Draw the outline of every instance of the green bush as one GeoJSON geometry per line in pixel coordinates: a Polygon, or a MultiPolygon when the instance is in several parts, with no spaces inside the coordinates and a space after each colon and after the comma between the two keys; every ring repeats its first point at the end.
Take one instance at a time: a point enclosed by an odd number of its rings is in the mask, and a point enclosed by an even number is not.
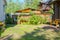
{"type": "Polygon", "coordinates": [[[30,20],[29,18],[29,23],[32,24],[42,24],[47,23],[47,19],[40,16],[32,15],[34,16],[31,16],[30,20]]]}
{"type": "Polygon", "coordinates": [[[35,15],[31,15],[31,17],[27,18],[21,18],[21,16],[18,20],[22,22],[22,24],[33,24],[34,25],[43,24],[47,23],[47,17],[44,17],[44,18],[40,16],[35,15]],[[26,21],[26,22],[25,23],[25,21],[26,21]]]}
{"type": "Polygon", "coordinates": [[[12,24],[13,23],[13,19],[9,17],[7,19],[6,17],[5,23],[8,24],[12,24]]]}
{"type": "Polygon", "coordinates": [[[30,15],[35,15],[35,13],[31,11],[30,10],[30,15]]]}
{"type": "Polygon", "coordinates": [[[8,24],[12,24],[13,22],[13,20],[9,15],[7,16],[6,17],[5,23],[8,24]]]}

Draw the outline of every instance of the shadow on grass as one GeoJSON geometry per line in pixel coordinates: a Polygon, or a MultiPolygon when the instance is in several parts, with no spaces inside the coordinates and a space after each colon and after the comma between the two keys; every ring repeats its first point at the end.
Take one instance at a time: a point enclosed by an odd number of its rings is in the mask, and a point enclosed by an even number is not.
{"type": "Polygon", "coordinates": [[[41,35],[33,36],[36,34],[43,31],[40,30],[40,28],[36,28],[38,29],[34,29],[34,31],[30,33],[25,32],[25,35],[24,35],[18,39],[16,39],[10,38],[13,36],[9,36],[4,39],[4,40],[8,39],[6,40],[46,40],[45,37],[45,35],[44,34],[40,36],[41,35]]]}
{"type": "Polygon", "coordinates": [[[58,32],[56,31],[57,29],[53,27],[45,26],[47,27],[43,27],[42,29],[43,29],[42,31],[41,28],[37,28],[37,30],[36,28],[33,32],[29,33],[25,32],[25,35],[21,37],[22,38],[18,40],[60,40],[60,36],[58,37],[56,36],[60,34],[58,34],[59,30],[58,32]],[[50,32],[46,33],[48,32],[44,32],[49,29],[53,29],[55,31],[53,32],[52,30],[50,34],[50,32]],[[58,33],[56,35],[51,33],[55,33],[54,32],[58,33]],[[39,33],[40,35],[34,35],[38,33],[39,33]],[[41,34],[41,33],[42,33],[43,34],[41,34]],[[48,35],[48,36],[47,37],[47,35],[48,35]]]}
{"type": "Polygon", "coordinates": [[[35,29],[33,32],[30,33],[25,32],[25,35],[21,37],[21,39],[18,40],[47,40],[45,39],[45,35],[36,35],[37,33],[42,32],[40,29],[40,28],[35,29]],[[34,36],[35,35],[35,36],[34,36]]]}
{"type": "Polygon", "coordinates": [[[58,28],[55,26],[45,26],[41,29],[50,30],[48,29],[55,31],[56,32],[60,31],[60,28],[58,28]]]}
{"type": "Polygon", "coordinates": [[[17,25],[15,24],[6,24],[5,28],[8,29],[6,28],[14,27],[17,25]]]}
{"type": "Polygon", "coordinates": [[[16,24],[7,24],[4,29],[5,30],[0,29],[0,37],[1,39],[1,34],[8,28],[16,26],[16,24]]]}
{"type": "MultiPolygon", "coordinates": [[[[55,34],[54,35],[52,33],[56,32],[57,33],[57,35],[59,35],[58,32],[55,31],[50,34],[49,32],[47,33],[47,32],[45,32],[46,30],[44,30],[44,29],[47,29],[48,30],[48,29],[51,29],[50,27],[49,28],[46,28],[46,27],[48,27],[47,25],[45,28],[43,27],[43,29],[40,28],[38,27],[38,28],[34,29],[34,31],[31,32],[31,33],[27,33],[27,32],[25,32],[25,35],[21,36],[19,39],[13,39],[13,38],[11,38],[13,35],[12,36],[8,36],[6,39],[8,40],[60,40],[60,36],[58,37],[55,36],[55,34]],[[48,37],[46,37],[48,35],[48,37]],[[52,35],[51,35],[52,34],[52,35]],[[51,35],[51,36],[50,35],[51,35]],[[53,36],[52,36],[53,35],[53,36]],[[49,37],[50,36],[50,37],[49,37]]],[[[55,28],[51,28],[55,30],[55,28]]],[[[56,29],[57,30],[57,29],[56,29]]],[[[5,40],[5,39],[4,40],[5,40]]]]}

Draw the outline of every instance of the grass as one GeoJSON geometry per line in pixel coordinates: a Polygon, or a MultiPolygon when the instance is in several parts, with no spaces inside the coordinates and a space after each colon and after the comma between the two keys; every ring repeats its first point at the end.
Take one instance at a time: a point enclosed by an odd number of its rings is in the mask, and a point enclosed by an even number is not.
{"type": "Polygon", "coordinates": [[[13,40],[60,40],[60,31],[56,31],[58,32],[54,31],[50,30],[52,29],[47,30],[49,29],[46,30],[41,28],[43,26],[41,25],[8,25],[7,24],[6,29],[1,35],[2,38],[7,37],[4,39],[13,40]]]}

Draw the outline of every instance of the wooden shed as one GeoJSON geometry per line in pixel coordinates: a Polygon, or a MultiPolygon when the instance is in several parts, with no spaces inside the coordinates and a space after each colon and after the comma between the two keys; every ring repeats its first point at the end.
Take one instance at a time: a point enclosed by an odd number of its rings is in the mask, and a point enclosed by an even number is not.
{"type": "Polygon", "coordinates": [[[59,23],[60,26],[60,0],[56,0],[53,2],[53,6],[54,14],[52,16],[52,22],[56,24],[57,27],[59,23]]]}
{"type": "Polygon", "coordinates": [[[53,3],[54,13],[52,17],[53,20],[58,19],[60,19],[60,1],[54,1],[53,3]]]}
{"type": "MultiPolygon", "coordinates": [[[[60,24],[60,0],[51,0],[50,4],[53,4],[53,8],[54,14],[52,14],[52,22],[56,23],[56,26],[59,22],[60,24]]],[[[40,6],[41,2],[38,6],[41,7],[41,4],[40,6]]]]}

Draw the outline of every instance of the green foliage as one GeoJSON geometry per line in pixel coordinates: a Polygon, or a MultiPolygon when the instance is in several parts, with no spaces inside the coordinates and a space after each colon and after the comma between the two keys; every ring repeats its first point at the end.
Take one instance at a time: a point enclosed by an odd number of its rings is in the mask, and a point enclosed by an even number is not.
{"type": "Polygon", "coordinates": [[[30,10],[30,15],[35,15],[35,13],[31,11],[30,10]]]}
{"type": "Polygon", "coordinates": [[[30,16],[32,17],[24,18],[22,17],[21,19],[21,17],[17,20],[23,21],[23,24],[32,24],[36,25],[39,24],[43,24],[47,23],[47,17],[44,17],[44,18],[40,16],[34,15],[34,14],[30,16]],[[25,21],[27,22],[24,22],[25,21]]]}
{"type": "Polygon", "coordinates": [[[9,15],[7,16],[6,17],[5,23],[8,24],[12,24],[13,22],[13,20],[9,15]]]}
{"type": "Polygon", "coordinates": [[[11,1],[9,2],[7,2],[7,4],[5,8],[5,12],[8,13],[14,13],[16,11],[21,9],[20,3],[15,3],[11,1]]]}
{"type": "Polygon", "coordinates": [[[37,8],[40,1],[41,0],[25,0],[25,8],[31,8],[36,9],[37,8]]]}
{"type": "Polygon", "coordinates": [[[33,15],[30,19],[29,22],[31,24],[42,24],[47,23],[47,19],[40,16],[33,15]]]}
{"type": "Polygon", "coordinates": [[[38,24],[39,20],[38,16],[34,16],[34,15],[30,18],[29,23],[32,24],[38,24]]]}
{"type": "Polygon", "coordinates": [[[48,10],[49,13],[54,14],[53,10],[51,8],[49,12],[48,10]]]}
{"type": "Polygon", "coordinates": [[[5,23],[8,24],[12,24],[13,23],[13,19],[11,17],[7,17],[9,18],[6,18],[5,23]]]}
{"type": "Polygon", "coordinates": [[[37,8],[39,4],[40,0],[32,0],[32,3],[31,8],[36,9],[37,9],[37,8]]]}

